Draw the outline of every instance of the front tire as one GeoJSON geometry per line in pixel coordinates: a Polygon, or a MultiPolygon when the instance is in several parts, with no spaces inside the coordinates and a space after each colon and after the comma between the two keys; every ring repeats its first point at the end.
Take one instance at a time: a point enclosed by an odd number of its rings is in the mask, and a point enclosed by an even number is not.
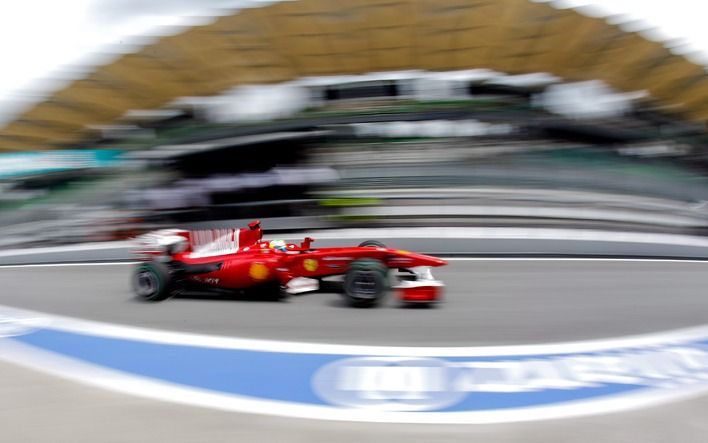
{"type": "Polygon", "coordinates": [[[265,299],[271,301],[278,302],[282,302],[286,300],[292,296],[287,292],[285,287],[280,285],[277,281],[264,285],[265,299]]]}
{"type": "Polygon", "coordinates": [[[132,284],[136,296],[146,301],[155,302],[164,300],[170,297],[172,293],[174,283],[170,272],[167,266],[163,263],[153,261],[139,264],[133,273],[132,284]]]}
{"type": "Polygon", "coordinates": [[[388,288],[388,269],[380,260],[362,259],[351,263],[345,275],[343,286],[345,295],[350,305],[356,307],[372,307],[378,304],[385,294],[388,288]]]}

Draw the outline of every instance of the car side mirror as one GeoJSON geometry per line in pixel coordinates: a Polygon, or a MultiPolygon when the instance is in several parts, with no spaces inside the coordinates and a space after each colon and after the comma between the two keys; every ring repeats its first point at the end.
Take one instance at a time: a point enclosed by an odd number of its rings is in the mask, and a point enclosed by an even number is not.
{"type": "Polygon", "coordinates": [[[310,249],[310,246],[314,239],[306,236],[301,244],[300,248],[306,250],[310,249]]]}
{"type": "Polygon", "coordinates": [[[250,230],[255,230],[259,228],[261,223],[260,220],[256,220],[249,223],[248,226],[250,230]]]}

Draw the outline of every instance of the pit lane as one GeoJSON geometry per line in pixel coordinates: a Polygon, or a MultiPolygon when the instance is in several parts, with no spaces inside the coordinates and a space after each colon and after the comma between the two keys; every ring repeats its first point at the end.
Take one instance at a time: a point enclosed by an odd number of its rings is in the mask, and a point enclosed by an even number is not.
{"type": "Polygon", "coordinates": [[[401,309],[392,296],[377,309],[353,309],[348,307],[338,294],[325,291],[293,297],[284,303],[235,298],[193,296],[174,298],[162,303],[143,303],[134,298],[129,285],[131,266],[126,264],[76,265],[49,267],[0,267],[0,304],[66,316],[159,329],[263,339],[372,345],[447,346],[541,343],[605,338],[653,332],[700,325],[708,323],[708,300],[705,289],[708,283],[708,262],[656,260],[589,259],[459,259],[435,271],[436,276],[447,284],[445,302],[433,309],[401,309]]]}

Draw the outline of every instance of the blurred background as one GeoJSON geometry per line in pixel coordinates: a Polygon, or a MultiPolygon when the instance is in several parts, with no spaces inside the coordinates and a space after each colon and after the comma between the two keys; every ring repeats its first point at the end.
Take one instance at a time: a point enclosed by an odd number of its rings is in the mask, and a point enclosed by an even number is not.
{"type": "Polygon", "coordinates": [[[344,3],[320,0],[272,2],[240,1],[80,1],[53,3],[36,0],[3,6],[4,73],[0,77],[0,248],[128,238],[154,228],[233,226],[260,217],[270,232],[368,226],[560,226],[595,229],[704,234],[708,219],[707,147],[708,83],[704,66],[706,41],[694,2],[545,2],[522,0],[359,0],[344,3]]]}
{"type": "MultiPolygon", "coordinates": [[[[552,343],[646,334],[708,324],[705,299],[708,222],[708,34],[704,2],[627,0],[284,0],[17,0],[0,3],[0,255],[4,260],[0,283],[0,428],[9,441],[362,441],[468,441],[473,434],[483,441],[705,441],[706,381],[708,377],[708,339],[690,344],[704,359],[678,375],[672,359],[625,365],[620,357],[659,349],[659,343],[608,351],[594,369],[601,374],[655,374],[674,395],[690,384],[692,400],[647,410],[532,423],[466,427],[330,422],[220,411],[105,392],[7,364],[13,327],[30,328],[5,305],[70,317],[146,328],[262,339],[402,346],[483,346],[552,343]],[[268,238],[310,233],[323,244],[353,244],[358,232],[377,239],[375,228],[402,228],[410,238],[392,235],[396,246],[450,258],[438,277],[447,284],[446,303],[439,309],[347,309],[321,294],[280,303],[189,296],[151,305],[135,301],[129,287],[126,246],[119,257],[109,244],[71,246],[45,255],[41,247],[128,239],[158,228],[200,229],[243,226],[259,218],[268,238]],[[557,255],[551,259],[497,260],[504,255],[557,255]],[[89,255],[90,269],[74,267],[89,255]]],[[[169,376],[181,369],[189,381],[231,383],[252,360],[226,367],[169,353],[162,366],[150,364],[151,351],[132,352],[48,336],[51,345],[73,344],[71,358],[92,352],[134,368],[140,382],[127,391],[150,397],[154,392],[142,387],[151,369],[169,376]]],[[[297,357],[281,366],[266,360],[262,388],[300,395],[310,384],[281,383],[306,365],[297,357]]],[[[536,392],[545,401],[573,406],[579,397],[562,386],[536,392]]],[[[498,412],[505,406],[470,388],[470,405],[498,412]]],[[[589,412],[628,407],[607,389],[609,400],[589,412]]],[[[393,394],[416,399],[403,380],[393,394]]],[[[33,368],[51,372],[62,369],[34,362],[33,368]]],[[[103,388],[116,381],[99,373],[103,388]]],[[[549,355],[527,358],[533,367],[549,355]]],[[[531,420],[522,411],[510,420],[531,420]]]]}

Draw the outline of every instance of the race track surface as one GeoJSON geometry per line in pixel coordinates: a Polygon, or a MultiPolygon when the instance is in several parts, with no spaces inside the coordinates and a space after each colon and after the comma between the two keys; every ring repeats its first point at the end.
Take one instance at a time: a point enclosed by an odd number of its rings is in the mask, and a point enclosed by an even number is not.
{"type": "Polygon", "coordinates": [[[610,414],[570,419],[526,423],[491,425],[432,425],[353,423],[295,419],[249,414],[241,414],[156,401],[114,393],[88,386],[72,383],[44,374],[0,362],[0,373],[6,382],[0,384],[0,419],[4,441],[14,442],[83,443],[110,442],[120,443],[189,442],[232,442],[353,443],[364,442],[449,443],[472,442],[513,443],[541,443],[558,442],[591,443],[605,442],[612,443],[662,442],[704,443],[706,434],[705,413],[708,409],[708,398],[704,397],[690,401],[620,414],[610,414]]]}
{"type": "MultiPolygon", "coordinates": [[[[708,262],[673,261],[528,259],[456,260],[434,273],[447,284],[446,302],[433,309],[401,309],[391,296],[380,309],[349,309],[337,294],[323,292],[294,297],[285,302],[254,301],[235,297],[229,299],[184,297],[153,304],[135,300],[128,284],[132,265],[0,267],[0,304],[72,317],[151,328],[242,337],[317,342],[418,346],[458,346],[562,342],[656,332],[708,324],[708,262]]],[[[290,441],[294,442],[367,441],[456,442],[460,441],[523,442],[570,441],[574,442],[705,441],[705,413],[708,401],[705,396],[635,411],[538,422],[491,425],[425,425],[330,422],[221,411],[130,396],[80,384],[0,361],[0,373],[6,382],[0,385],[0,421],[6,441],[88,442],[101,441],[290,441]]]]}
{"type": "Polygon", "coordinates": [[[354,309],[347,307],[339,295],[325,292],[295,296],[284,302],[259,301],[237,297],[225,298],[196,296],[175,298],[159,303],[142,303],[133,297],[128,283],[132,265],[114,264],[96,266],[16,267],[0,268],[0,304],[55,314],[106,322],[169,330],[254,338],[315,342],[384,345],[458,346],[562,342],[640,334],[708,324],[708,262],[650,261],[631,260],[493,259],[463,260],[435,270],[435,276],[447,284],[445,302],[431,309],[402,309],[390,295],[385,304],[377,309],[354,309]]]}

